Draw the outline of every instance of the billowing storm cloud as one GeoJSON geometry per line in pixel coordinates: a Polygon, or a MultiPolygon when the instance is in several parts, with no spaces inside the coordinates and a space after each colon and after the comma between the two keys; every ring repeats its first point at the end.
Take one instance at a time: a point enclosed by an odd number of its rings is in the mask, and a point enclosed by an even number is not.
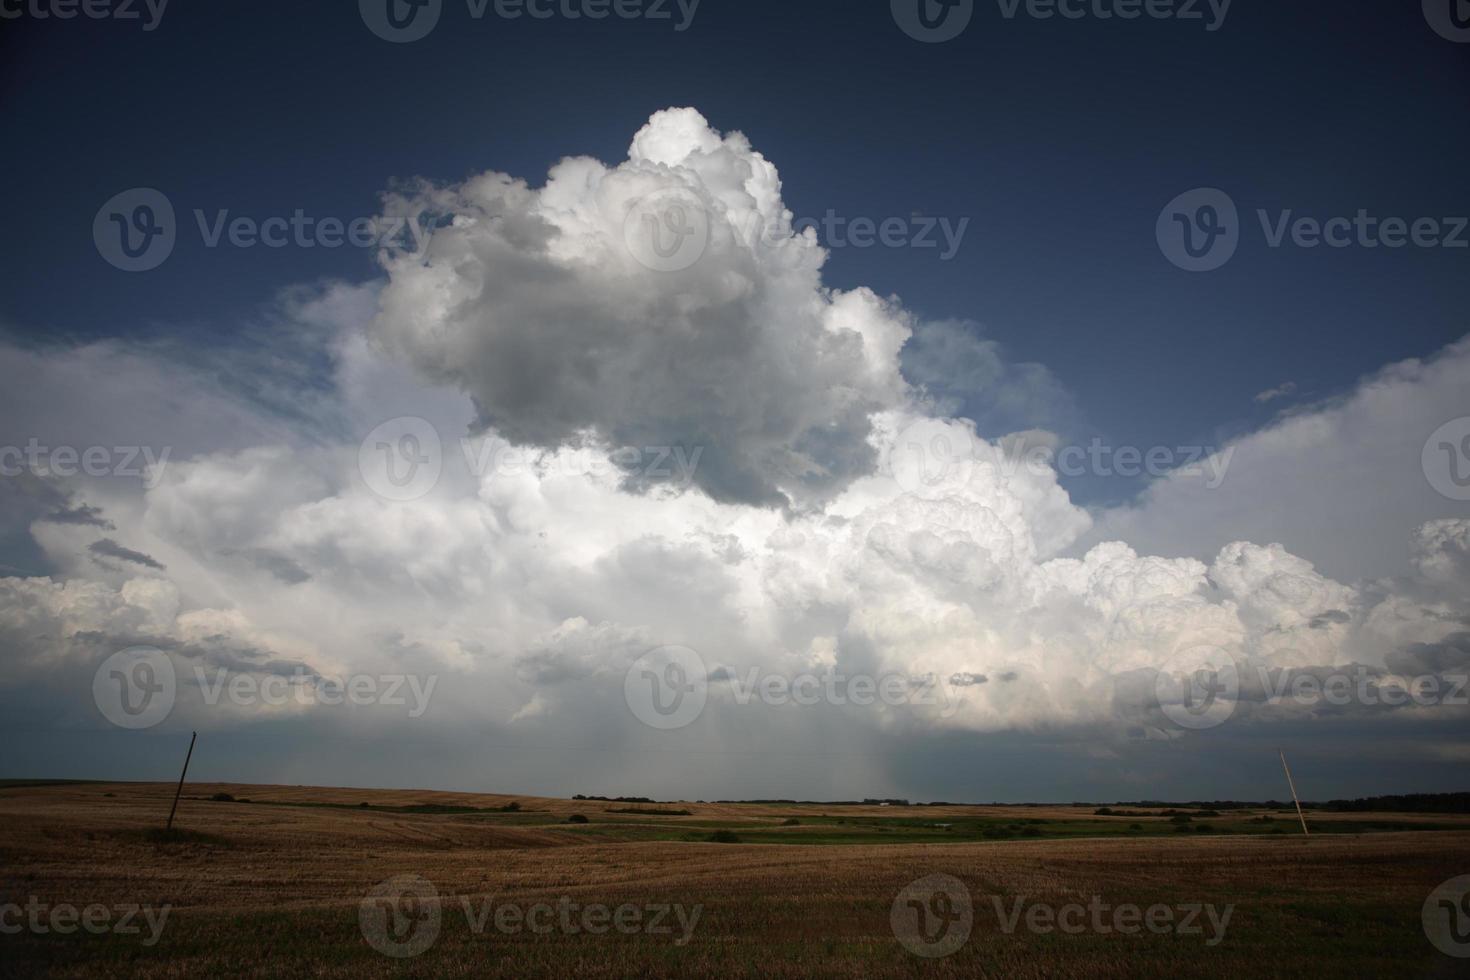
{"type": "MultiPolygon", "coordinates": [[[[480,739],[524,749],[663,752],[661,767],[536,756],[536,766],[614,789],[680,785],[710,761],[640,721],[624,694],[630,668],[652,650],[680,646],[696,653],[709,703],[689,731],[709,753],[789,753],[807,768],[729,776],[727,796],[774,794],[796,783],[837,794],[940,786],[957,736],[1047,737],[1079,758],[1116,760],[1119,786],[1133,782],[1126,746],[1208,738],[1178,722],[1161,676],[1189,682],[1203,651],[1238,674],[1238,706],[1222,731],[1356,719],[1362,739],[1386,718],[1464,723],[1463,705],[1334,703],[1281,697],[1280,679],[1361,672],[1375,690],[1464,670],[1470,598],[1470,521],[1461,502],[1426,495],[1418,448],[1434,426],[1408,411],[1350,425],[1383,378],[1241,440],[1238,474],[1209,489],[1199,473],[1171,473],[1131,508],[1098,517],[1072,502],[1046,458],[1028,450],[1058,437],[985,428],[1036,399],[1067,415],[1076,409],[1044,366],[1011,364],[956,323],[924,324],[896,298],[823,286],[825,252],[812,233],[792,233],[777,170],[738,133],[719,134],[695,111],[656,113],[617,165],[569,157],[540,186],[493,171],[451,186],[419,182],[386,197],[386,216],[411,216],[434,230],[424,249],[385,252],[379,282],[293,289],[273,311],[259,351],[184,362],[163,345],[0,350],[13,371],[106,383],[37,389],[2,441],[172,450],[140,475],[34,472],[10,499],[39,556],[29,571],[0,580],[0,650],[7,667],[6,705],[35,726],[94,727],[93,674],[113,651],[148,644],[172,658],[180,683],[172,723],[230,732],[415,733],[469,750],[480,739]],[[1288,439],[1337,459],[1398,457],[1411,435],[1410,465],[1377,476],[1405,562],[1329,547],[1335,578],[1273,539],[1242,540],[1230,508],[1321,508],[1356,494],[1324,466],[1317,480],[1272,451],[1288,439]],[[209,703],[216,669],[247,676],[432,675],[435,700],[419,715],[329,710],[318,703],[209,703]],[[896,680],[903,697],[779,705],[749,689],[747,679],[836,676],[896,680]],[[271,384],[275,348],[330,366],[296,386],[271,384]],[[409,463],[433,479],[385,484],[379,466],[409,463]],[[1145,554],[1140,541],[1178,541],[1174,554],[1145,554]],[[912,780],[898,771],[917,752],[931,759],[912,780]],[[227,362],[239,384],[211,384],[227,362]],[[977,421],[967,404],[1005,408],[977,421]],[[975,365],[970,390],[954,363],[975,365]],[[831,761],[857,745],[862,761],[831,761]]],[[[1460,344],[1421,370],[1389,371],[1401,406],[1451,385],[1470,391],[1470,350],[1460,344]]],[[[255,757],[250,773],[279,779],[302,770],[255,757]]],[[[376,778],[407,785],[420,776],[412,766],[376,778]]]]}

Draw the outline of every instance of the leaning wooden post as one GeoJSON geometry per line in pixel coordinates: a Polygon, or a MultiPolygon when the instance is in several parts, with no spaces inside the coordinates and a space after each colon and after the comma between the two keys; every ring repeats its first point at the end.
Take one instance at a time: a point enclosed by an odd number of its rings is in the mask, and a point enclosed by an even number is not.
{"type": "Polygon", "coordinates": [[[197,735],[197,731],[191,733],[191,740],[182,771],[166,827],[166,832],[171,830],[172,825],[183,786],[197,735]]]}
{"type": "Polygon", "coordinates": [[[1283,752],[1280,755],[1297,812],[1300,820],[1304,835],[1310,836],[1300,802],[1297,795],[1289,768],[1283,752]]]}

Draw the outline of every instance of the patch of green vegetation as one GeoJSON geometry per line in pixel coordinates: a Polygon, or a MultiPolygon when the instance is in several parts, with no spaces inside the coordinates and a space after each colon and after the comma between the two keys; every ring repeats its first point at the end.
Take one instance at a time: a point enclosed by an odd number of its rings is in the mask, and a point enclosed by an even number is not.
{"type": "MultiPolygon", "coordinates": [[[[532,813],[537,811],[524,811],[520,803],[513,801],[501,807],[477,807],[465,805],[431,804],[383,805],[364,801],[355,804],[317,801],[284,801],[263,800],[255,801],[255,805],[270,806],[359,810],[387,813],[441,815],[465,815],[515,813],[532,813]]],[[[246,803],[253,802],[245,798],[234,802],[246,803]]],[[[229,794],[216,794],[211,800],[229,794]]]]}
{"type": "MultiPolygon", "coordinates": [[[[1122,821],[1017,819],[962,819],[949,823],[935,823],[910,817],[854,817],[840,818],[806,815],[793,825],[790,818],[739,820],[681,820],[675,824],[641,821],[634,816],[604,819],[591,827],[558,825],[569,831],[608,841],[706,841],[711,830],[730,830],[746,844],[837,845],[991,842],[1052,839],[1172,837],[1176,834],[1257,835],[1287,833],[1279,823],[1266,824],[1227,818],[1205,824],[1192,821],[1175,824],[1164,817],[1125,825],[1122,821]]],[[[1454,825],[1429,825],[1390,821],[1348,822],[1335,826],[1322,825],[1325,833],[1360,833],[1370,829],[1400,830],[1465,829],[1454,825]]]]}
{"type": "MultiPolygon", "coordinates": [[[[1148,815],[1130,823],[1081,816],[1069,819],[999,816],[985,807],[966,808],[960,815],[938,818],[908,807],[892,815],[833,815],[797,806],[801,819],[780,814],[738,819],[689,818],[692,811],[661,806],[629,805],[601,811],[595,824],[544,811],[524,809],[517,801],[495,807],[437,804],[390,805],[284,801],[261,801],[261,805],[313,807],[445,817],[449,819],[488,821],[500,826],[551,827],[604,842],[639,841],[704,842],[713,831],[728,831],[747,844],[838,845],[993,842],[1109,837],[1140,838],[1189,833],[1260,835],[1297,834],[1293,823],[1287,826],[1280,819],[1237,811],[1204,825],[1195,819],[1213,811],[1201,809],[1187,813],[1176,809],[1148,815]]],[[[1419,823],[1406,820],[1337,818],[1312,822],[1313,834],[1357,834],[1371,832],[1465,830],[1468,825],[1449,822],[1419,823]]]]}

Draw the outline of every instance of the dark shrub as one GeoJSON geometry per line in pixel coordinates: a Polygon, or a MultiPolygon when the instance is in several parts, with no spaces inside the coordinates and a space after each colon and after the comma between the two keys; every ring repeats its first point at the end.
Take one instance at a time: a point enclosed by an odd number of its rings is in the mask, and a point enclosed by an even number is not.
{"type": "Polygon", "coordinates": [[[710,835],[707,841],[717,843],[740,843],[740,839],[736,834],[731,831],[725,830],[719,830],[710,835]]]}
{"type": "Polygon", "coordinates": [[[574,814],[569,816],[567,822],[574,824],[586,824],[590,822],[585,815],[579,814],[574,814]]]}
{"type": "Polygon", "coordinates": [[[213,794],[210,798],[211,800],[217,802],[235,802],[235,798],[231,794],[223,792],[213,794]]]}

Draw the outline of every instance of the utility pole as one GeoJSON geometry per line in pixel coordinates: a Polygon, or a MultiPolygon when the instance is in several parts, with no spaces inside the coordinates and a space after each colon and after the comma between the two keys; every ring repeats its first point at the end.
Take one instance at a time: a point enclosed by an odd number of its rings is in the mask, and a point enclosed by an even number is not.
{"type": "Polygon", "coordinates": [[[182,771],[165,831],[171,831],[172,825],[190,760],[197,735],[197,731],[191,733],[191,740],[182,771]]]}
{"type": "Polygon", "coordinates": [[[1293,799],[1301,824],[1304,836],[1309,836],[1309,833],[1300,802],[1299,802],[1292,778],[1291,773],[1283,752],[1281,752],[1280,756],[1286,775],[1293,799]]]}

